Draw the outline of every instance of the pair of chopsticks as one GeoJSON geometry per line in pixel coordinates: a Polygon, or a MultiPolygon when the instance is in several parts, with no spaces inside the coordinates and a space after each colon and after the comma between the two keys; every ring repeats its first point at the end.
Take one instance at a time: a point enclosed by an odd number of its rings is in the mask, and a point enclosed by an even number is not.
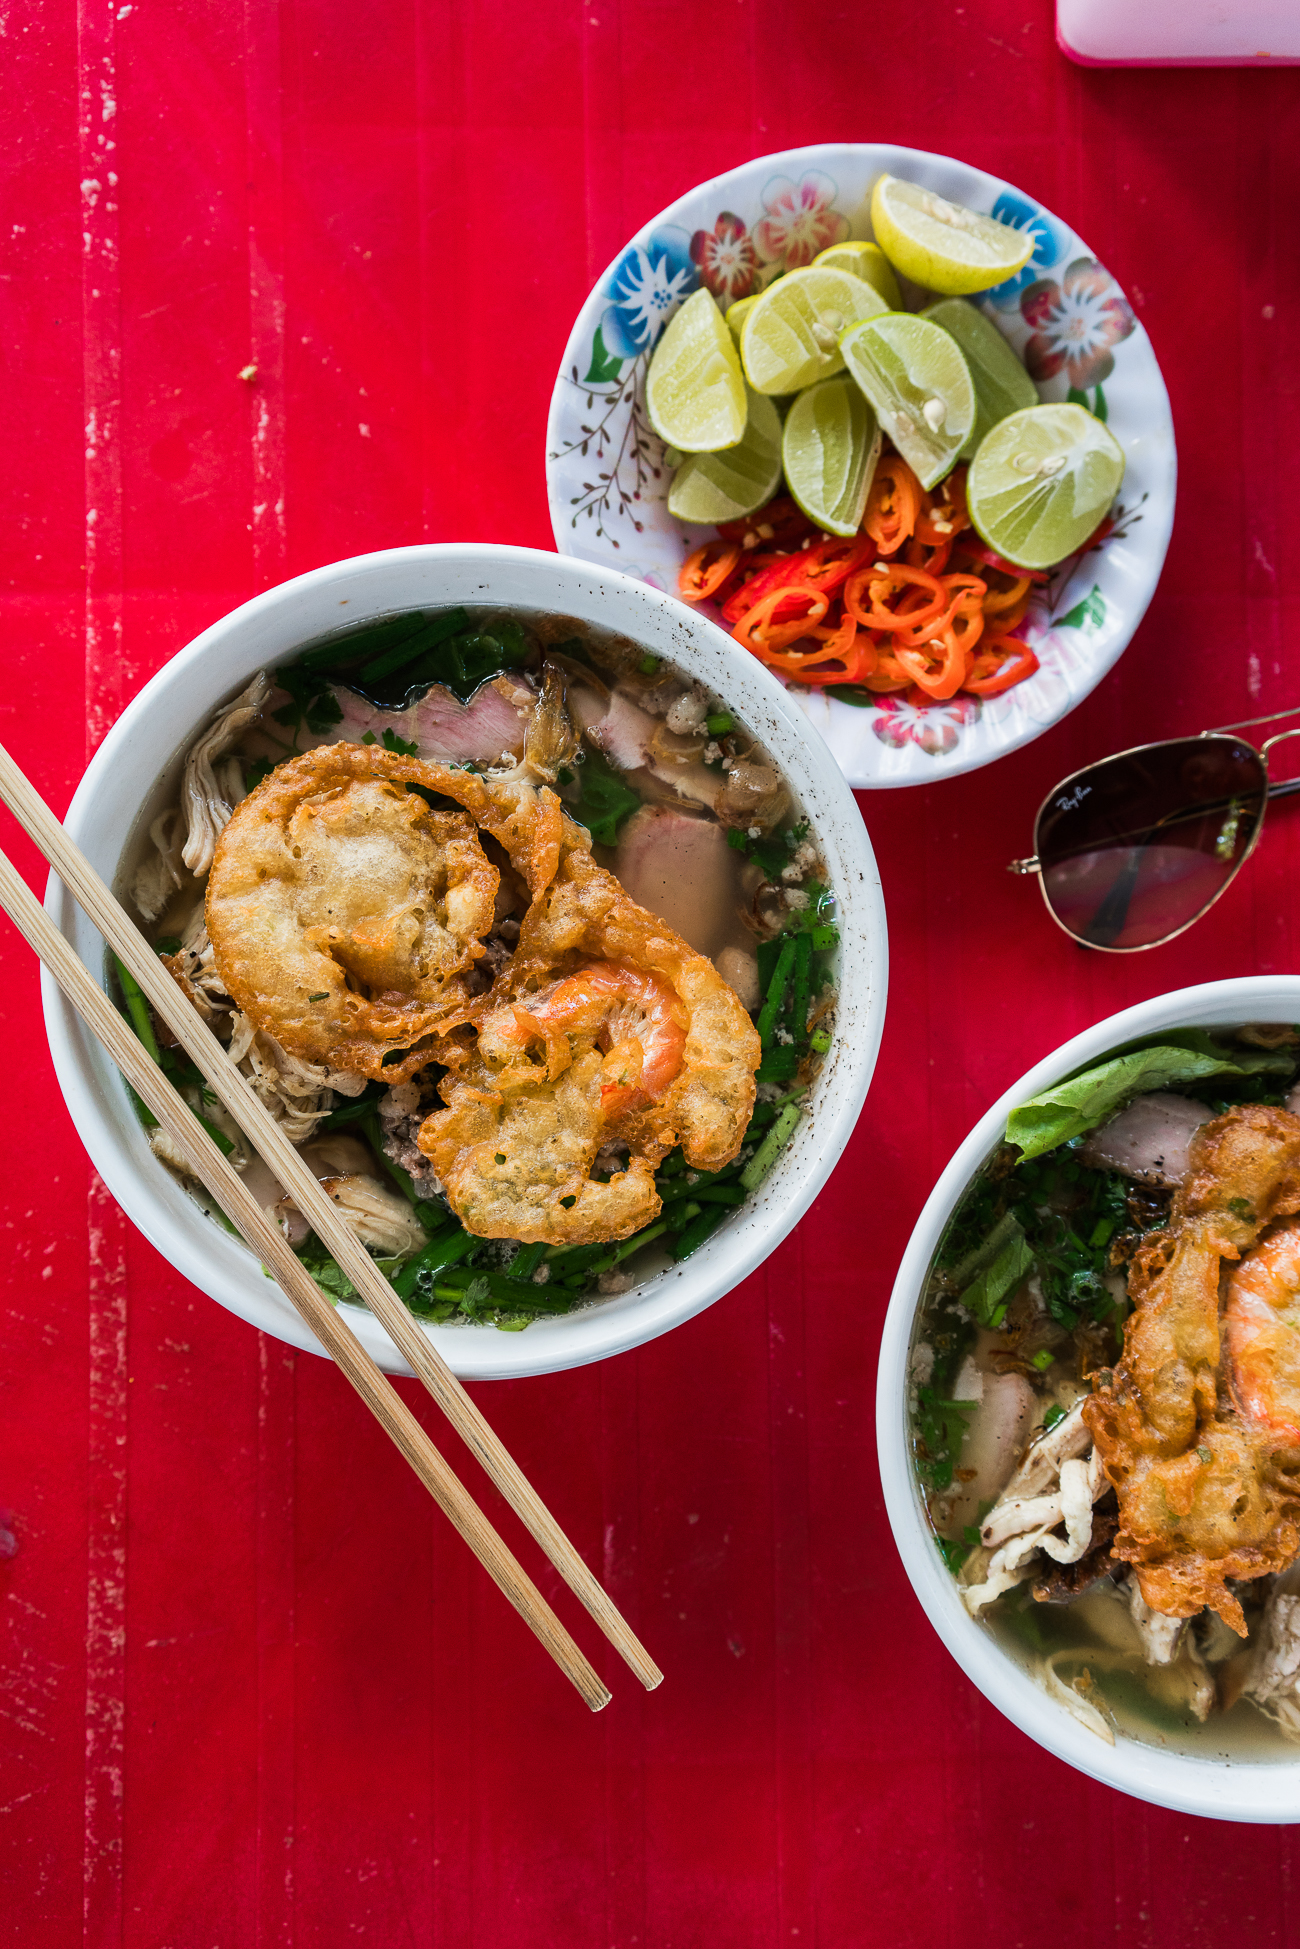
{"type": "MultiPolygon", "coordinates": [[[[502,1494],[636,1676],[650,1690],[662,1683],[662,1674],[476,1407],[264,1106],[100,877],[9,755],[0,745],[0,795],[171,1030],[502,1494]]],[[[530,1578],[454,1474],[416,1418],[290,1248],[278,1226],[260,1206],[37,901],[7,857],[0,851],[0,902],[79,1014],[376,1417],[467,1543],[592,1709],[601,1710],[612,1695],[530,1578]]]]}

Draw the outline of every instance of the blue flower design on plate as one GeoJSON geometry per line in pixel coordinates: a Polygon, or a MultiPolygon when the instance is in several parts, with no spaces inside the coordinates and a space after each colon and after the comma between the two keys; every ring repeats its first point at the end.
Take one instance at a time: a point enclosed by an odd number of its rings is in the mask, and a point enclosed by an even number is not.
{"type": "Polygon", "coordinates": [[[606,354],[618,360],[634,357],[651,348],[685,296],[699,285],[699,272],[690,255],[690,234],[683,229],[666,226],[653,232],[645,244],[633,244],[618,262],[605,292],[611,301],[602,315],[599,329],[606,354]]]}
{"type": "Polygon", "coordinates": [[[986,302],[991,302],[1004,309],[1014,307],[1020,291],[1054,265],[1064,253],[1067,239],[1050,218],[1037,206],[1018,196],[1005,192],[997,198],[991,213],[994,218],[1017,230],[1031,232],[1035,239],[1034,251],[1026,265],[1013,277],[979,295],[986,302]]]}

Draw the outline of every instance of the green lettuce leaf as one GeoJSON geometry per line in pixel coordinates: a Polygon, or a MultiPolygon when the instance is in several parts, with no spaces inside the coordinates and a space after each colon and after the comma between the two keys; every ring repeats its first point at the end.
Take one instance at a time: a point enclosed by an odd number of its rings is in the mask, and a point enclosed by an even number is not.
{"type": "Polygon", "coordinates": [[[1006,1129],[1007,1142],[1017,1145],[1025,1159],[1033,1158],[1098,1126],[1136,1095],[1160,1090],[1177,1083],[1189,1083],[1220,1075],[1240,1076],[1265,1072],[1292,1073],[1295,1059],[1283,1051],[1229,1052],[1205,1030],[1172,1030],[1151,1046],[1133,1048],[1056,1085],[1009,1113],[1006,1129]]]}
{"type": "Polygon", "coordinates": [[[1022,1230],[1016,1224],[1011,1235],[991,1262],[960,1294],[960,1301],[981,1325],[991,1329],[1000,1325],[1012,1296],[1033,1268],[1033,1254],[1022,1230]]]}

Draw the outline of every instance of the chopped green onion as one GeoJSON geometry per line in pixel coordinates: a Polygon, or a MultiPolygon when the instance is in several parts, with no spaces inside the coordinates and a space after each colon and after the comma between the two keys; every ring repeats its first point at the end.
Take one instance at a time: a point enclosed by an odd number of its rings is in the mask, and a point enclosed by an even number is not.
{"type": "Polygon", "coordinates": [[[639,672],[644,675],[653,675],[659,670],[661,660],[652,654],[647,654],[640,659],[637,667],[639,672]]]}
{"type": "Polygon", "coordinates": [[[719,737],[724,736],[732,730],[734,722],[732,715],[728,712],[720,712],[706,716],[705,723],[706,730],[713,737],[719,737]]]}
{"type": "Polygon", "coordinates": [[[1043,1426],[1046,1431],[1053,1428],[1060,1422],[1066,1418],[1066,1410],[1057,1403],[1052,1403],[1046,1410],[1043,1417],[1043,1426]]]}
{"type": "Polygon", "coordinates": [[[783,941],[766,997],[756,1022],[762,1048],[766,1051],[771,1045],[784,1000],[795,958],[795,937],[787,936],[783,941]]]}
{"type": "Polygon", "coordinates": [[[1049,1348],[1044,1348],[1031,1357],[1030,1364],[1040,1372],[1044,1372],[1052,1364],[1055,1357],[1054,1352],[1049,1348]]]}
{"type": "Polygon", "coordinates": [[[782,1110],[757,1151],[740,1175],[740,1182],[746,1192],[752,1192],[762,1183],[774,1166],[778,1157],[791,1138],[802,1113],[801,1104],[792,1101],[782,1110]]]}
{"type": "Polygon", "coordinates": [[[139,1040],[155,1064],[161,1064],[160,1052],[145,995],[134,977],[118,957],[113,956],[131,1024],[139,1040]]]}
{"type": "Polygon", "coordinates": [[[810,1047],[815,1053],[824,1054],[829,1050],[832,1044],[832,1038],[829,1032],[823,1029],[817,1029],[810,1038],[810,1047]]]}

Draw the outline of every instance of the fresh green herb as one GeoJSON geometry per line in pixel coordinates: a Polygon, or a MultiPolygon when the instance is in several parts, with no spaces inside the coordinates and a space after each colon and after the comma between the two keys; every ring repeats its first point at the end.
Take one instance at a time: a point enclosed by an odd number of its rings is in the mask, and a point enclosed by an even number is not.
{"type": "Polygon", "coordinates": [[[1034,1254],[1018,1225],[996,1257],[960,1294],[961,1302],[985,1329],[993,1329],[1000,1325],[1005,1316],[1009,1302],[1034,1266],[1034,1254]]]}
{"type": "Polygon", "coordinates": [[[967,1423],[976,1406],[974,1402],[959,1402],[942,1398],[933,1386],[922,1386],[917,1391],[918,1408],[916,1425],[918,1442],[918,1467],[925,1480],[936,1490],[947,1489],[951,1484],[967,1423]]]}
{"type": "Polygon", "coordinates": [[[1248,1222],[1254,1219],[1254,1208],[1250,1201],[1240,1196],[1229,1199],[1228,1206],[1231,1212],[1241,1220],[1248,1222]]]}
{"type": "Polygon", "coordinates": [[[968,1551],[964,1542],[936,1536],[935,1540],[941,1556],[948,1570],[955,1575],[961,1569],[968,1551]]]}
{"type": "Polygon", "coordinates": [[[1012,1111],[1007,1120],[1006,1139],[1017,1146],[1025,1159],[1033,1159],[1098,1126],[1135,1095],[1169,1087],[1173,1083],[1194,1083],[1211,1077],[1295,1073],[1295,1058],[1283,1051],[1246,1053],[1226,1047],[1203,1030],[1169,1032],[1157,1042],[1113,1057],[1055,1086],[1012,1111]]]}
{"type": "Polygon", "coordinates": [[[173,936],[161,937],[154,942],[155,952],[161,956],[170,956],[179,952],[182,945],[181,938],[173,936]]]}
{"type": "Polygon", "coordinates": [[[245,790],[250,793],[270,775],[275,768],[273,760],[263,757],[257,757],[243,766],[245,790]]]}
{"type": "Polygon", "coordinates": [[[586,826],[597,843],[611,847],[616,846],[620,828],[641,805],[641,799],[623,780],[605,758],[594,750],[588,749],[580,771],[581,791],[578,800],[567,808],[577,820],[586,826]]]}

